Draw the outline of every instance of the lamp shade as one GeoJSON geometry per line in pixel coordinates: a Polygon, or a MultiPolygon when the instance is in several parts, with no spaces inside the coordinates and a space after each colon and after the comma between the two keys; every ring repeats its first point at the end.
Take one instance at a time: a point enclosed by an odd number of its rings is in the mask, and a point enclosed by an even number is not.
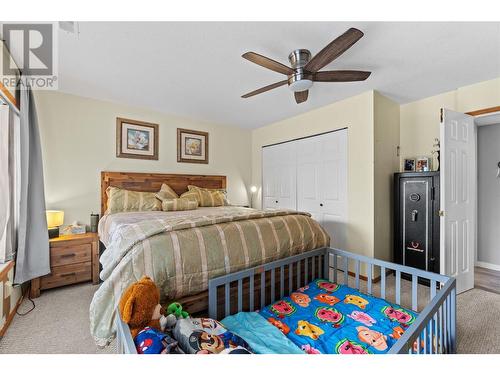
{"type": "Polygon", "coordinates": [[[47,210],[46,212],[47,224],[48,228],[54,228],[63,225],[64,221],[64,213],[63,211],[53,210],[47,210]]]}

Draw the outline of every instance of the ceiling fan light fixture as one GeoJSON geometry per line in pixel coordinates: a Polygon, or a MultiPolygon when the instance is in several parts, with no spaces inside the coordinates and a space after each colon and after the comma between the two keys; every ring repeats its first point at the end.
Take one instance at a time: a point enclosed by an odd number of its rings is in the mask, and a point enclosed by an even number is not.
{"type": "Polygon", "coordinates": [[[303,79],[299,80],[296,80],[290,83],[289,84],[289,88],[294,92],[298,92],[307,90],[311,88],[313,84],[313,81],[308,79],[303,79]]]}
{"type": "Polygon", "coordinates": [[[297,69],[296,73],[288,77],[288,82],[289,88],[294,92],[298,92],[307,90],[312,87],[313,83],[313,78],[312,74],[305,72],[301,69],[297,69]]]}

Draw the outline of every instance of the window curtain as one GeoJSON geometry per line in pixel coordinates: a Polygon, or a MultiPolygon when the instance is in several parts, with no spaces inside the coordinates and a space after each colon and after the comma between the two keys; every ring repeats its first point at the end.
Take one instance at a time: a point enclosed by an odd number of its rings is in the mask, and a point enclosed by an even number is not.
{"type": "Polygon", "coordinates": [[[32,91],[25,79],[21,77],[20,104],[20,129],[19,133],[20,177],[19,183],[20,187],[19,200],[19,221],[17,245],[15,277],[14,282],[19,284],[40,276],[50,273],[49,246],[45,207],[42,153],[38,127],[38,122],[35,104],[32,91]]]}

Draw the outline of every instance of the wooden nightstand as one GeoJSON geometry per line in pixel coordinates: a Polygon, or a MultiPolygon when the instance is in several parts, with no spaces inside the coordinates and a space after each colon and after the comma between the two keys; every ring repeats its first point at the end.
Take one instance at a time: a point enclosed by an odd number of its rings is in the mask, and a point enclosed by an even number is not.
{"type": "Polygon", "coordinates": [[[99,242],[97,233],[84,233],[86,234],[68,235],[50,239],[50,260],[51,274],[32,280],[31,285],[30,294],[31,298],[35,298],[39,296],[41,290],[93,280],[94,285],[99,283],[99,242]]]}

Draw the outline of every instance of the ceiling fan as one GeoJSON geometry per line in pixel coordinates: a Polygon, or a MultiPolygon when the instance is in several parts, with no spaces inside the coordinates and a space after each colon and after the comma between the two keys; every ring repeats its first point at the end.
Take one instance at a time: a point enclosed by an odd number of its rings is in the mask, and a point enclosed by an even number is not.
{"type": "Polygon", "coordinates": [[[248,98],[253,96],[287,84],[294,93],[295,99],[298,104],[306,101],[308,97],[308,91],[312,86],[314,82],[343,82],[362,81],[367,79],[371,73],[366,71],[348,70],[318,71],[338,57],[358,41],[365,34],[356,28],[350,28],[343,34],[331,42],[312,58],[309,50],[303,49],[298,49],[291,52],[288,58],[292,67],[289,67],[269,58],[253,52],[248,52],[242,55],[242,57],[254,63],[279,73],[285,74],[288,78],[270,85],[257,89],[242,96],[242,98],[248,98]]]}

